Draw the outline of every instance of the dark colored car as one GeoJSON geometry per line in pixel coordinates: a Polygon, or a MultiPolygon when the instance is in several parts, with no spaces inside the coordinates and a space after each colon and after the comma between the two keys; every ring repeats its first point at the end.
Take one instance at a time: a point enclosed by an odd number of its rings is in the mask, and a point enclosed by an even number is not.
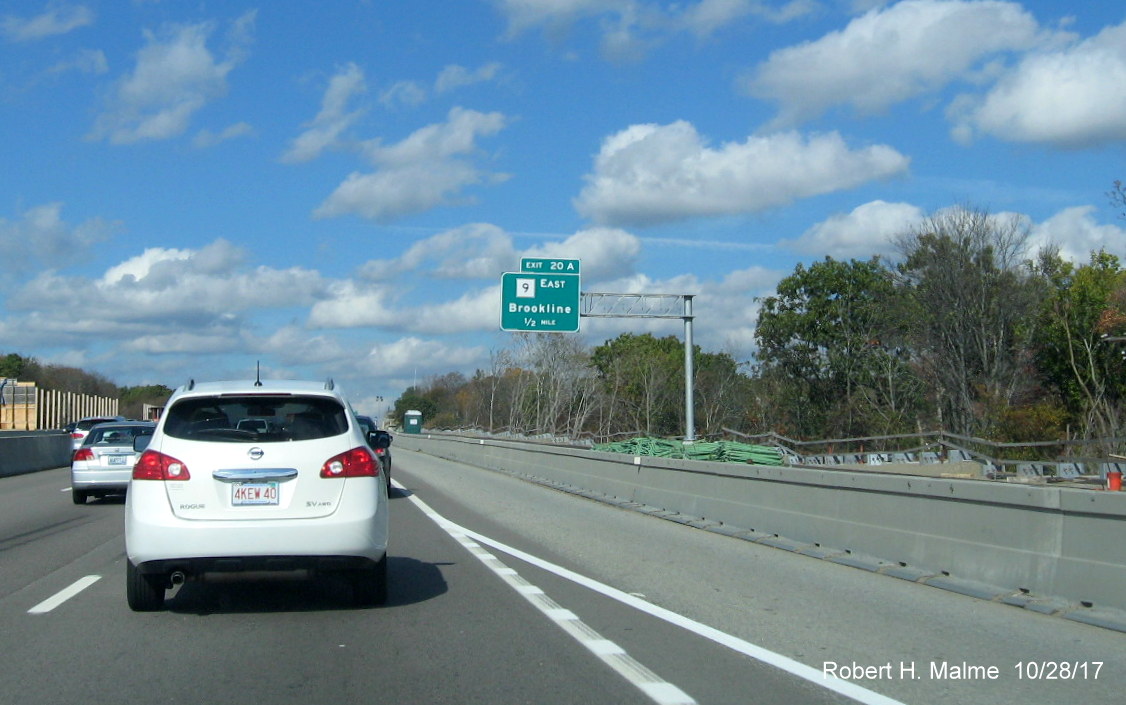
{"type": "Polygon", "coordinates": [[[86,417],[68,425],[66,430],[70,433],[72,440],[72,450],[76,450],[82,446],[84,440],[93,426],[103,423],[127,421],[124,416],[95,416],[93,417],[86,417]]]}
{"type": "Polygon", "coordinates": [[[391,457],[390,446],[393,438],[389,432],[379,429],[371,417],[357,415],[357,420],[363,429],[369,445],[380,460],[389,492],[391,488],[390,481],[392,461],[391,457]]]}

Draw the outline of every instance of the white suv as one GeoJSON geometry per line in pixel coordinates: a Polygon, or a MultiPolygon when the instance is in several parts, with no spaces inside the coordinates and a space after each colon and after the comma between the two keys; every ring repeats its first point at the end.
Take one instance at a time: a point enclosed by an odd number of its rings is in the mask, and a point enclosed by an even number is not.
{"type": "MultiPolygon", "coordinates": [[[[125,518],[127,600],[132,610],[149,611],[163,608],[166,589],[208,573],[267,570],[349,574],[357,605],[381,604],[387,597],[388,502],[379,461],[375,458],[348,402],[332,383],[262,381],[193,383],[174,392],[156,429],[134,468],[127,496],[125,518]]],[[[137,440],[139,450],[147,438],[137,440]]]]}

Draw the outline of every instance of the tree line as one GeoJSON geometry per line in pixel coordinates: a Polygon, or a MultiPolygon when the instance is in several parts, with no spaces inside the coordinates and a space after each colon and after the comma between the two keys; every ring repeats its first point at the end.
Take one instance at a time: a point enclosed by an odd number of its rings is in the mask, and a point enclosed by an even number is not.
{"type": "Polygon", "coordinates": [[[162,385],[118,386],[103,375],[68,366],[45,364],[34,358],[24,357],[15,353],[0,354],[0,379],[10,378],[25,382],[33,382],[41,389],[119,399],[119,413],[129,418],[142,418],[144,404],[163,406],[172,393],[171,389],[162,385]]]}
{"type": "MultiPolygon", "coordinates": [[[[942,431],[1015,443],[1059,439],[1110,439],[1100,452],[1120,450],[1126,422],[1126,273],[1118,257],[1100,249],[1081,265],[1064,259],[1054,247],[1030,252],[1027,220],[998,216],[970,206],[939,211],[893,240],[898,257],[840,260],[831,257],[795,268],[771,295],[759,299],[755,359],[741,362],[725,352],[694,351],[694,416],[698,438],[776,433],[795,439],[857,438],[942,431]]],[[[685,430],[684,346],[678,338],[626,333],[591,348],[566,333],[520,333],[507,348],[492,351],[487,368],[432,377],[407,389],[395,402],[393,416],[400,421],[407,410],[420,410],[428,428],[467,428],[612,440],[622,436],[680,436],[685,430]]],[[[162,405],[173,390],[162,385],[119,387],[101,375],[11,354],[0,354],[0,376],[34,382],[42,388],[120,398],[123,416],[140,417],[142,403],[162,405]]],[[[1126,186],[1117,181],[1107,196],[1126,220],[1126,186]]]]}
{"type": "MultiPolygon", "coordinates": [[[[759,299],[755,360],[738,361],[728,353],[695,350],[695,417],[698,437],[775,432],[796,439],[850,438],[912,434],[937,430],[1013,443],[1061,439],[1117,439],[1126,431],[1126,273],[1118,257],[1100,249],[1081,265],[1064,259],[1054,246],[1030,252],[1030,226],[1024,218],[996,216],[971,206],[942,210],[892,241],[898,257],[840,260],[831,257],[795,268],[771,295],[759,299]]],[[[396,402],[393,414],[399,419],[407,409],[422,410],[427,428],[470,427],[527,434],[589,435],[600,441],[623,435],[678,436],[684,432],[684,350],[680,339],[627,333],[589,349],[568,334],[516,334],[510,347],[492,352],[489,369],[479,369],[470,377],[452,372],[409,388],[396,402]]],[[[1110,196],[1126,217],[1126,190],[1118,181],[1110,196]]],[[[1113,452],[1120,444],[1112,440],[1100,452],[1113,452]]]]}

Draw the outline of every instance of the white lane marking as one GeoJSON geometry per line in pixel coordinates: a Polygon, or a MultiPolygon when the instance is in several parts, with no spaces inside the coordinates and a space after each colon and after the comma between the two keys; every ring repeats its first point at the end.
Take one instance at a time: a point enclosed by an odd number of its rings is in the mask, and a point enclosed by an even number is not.
{"type": "MultiPolygon", "coordinates": [[[[494,540],[448,521],[427,507],[424,511],[432,512],[436,521],[450,532],[456,531],[476,541],[573,582],[674,625],[678,626],[751,658],[784,671],[813,684],[845,696],[865,705],[906,705],[900,701],[834,676],[829,676],[822,671],[699,622],[651,603],[634,594],[627,593],[494,540]]],[[[415,499],[413,494],[407,494],[408,498],[415,499]]],[[[418,504],[425,506],[419,499],[418,504]]]]}
{"type": "Polygon", "coordinates": [[[407,494],[408,498],[424,513],[524,598],[568,634],[620,675],[659,705],[697,705],[695,700],[674,685],[665,681],[649,669],[631,657],[618,645],[604,638],[583,622],[577,615],[557,604],[541,590],[524,579],[513,569],[507,566],[469,537],[465,530],[441,516],[415,495],[407,494]]]}
{"type": "Polygon", "coordinates": [[[28,610],[28,614],[43,614],[51,611],[63,603],[76,595],[100,579],[101,575],[90,575],[82,578],[53,596],[41,602],[28,610]]]}

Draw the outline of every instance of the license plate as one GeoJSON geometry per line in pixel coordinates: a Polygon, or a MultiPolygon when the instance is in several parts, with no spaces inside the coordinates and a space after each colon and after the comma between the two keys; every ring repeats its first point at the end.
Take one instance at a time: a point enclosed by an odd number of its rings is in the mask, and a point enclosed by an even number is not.
{"type": "Polygon", "coordinates": [[[279,483],[275,481],[260,483],[233,483],[232,488],[232,506],[260,505],[279,505],[279,483]]]}
{"type": "Polygon", "coordinates": [[[108,465],[125,465],[129,464],[130,456],[118,455],[113,456],[108,456],[108,465]]]}

